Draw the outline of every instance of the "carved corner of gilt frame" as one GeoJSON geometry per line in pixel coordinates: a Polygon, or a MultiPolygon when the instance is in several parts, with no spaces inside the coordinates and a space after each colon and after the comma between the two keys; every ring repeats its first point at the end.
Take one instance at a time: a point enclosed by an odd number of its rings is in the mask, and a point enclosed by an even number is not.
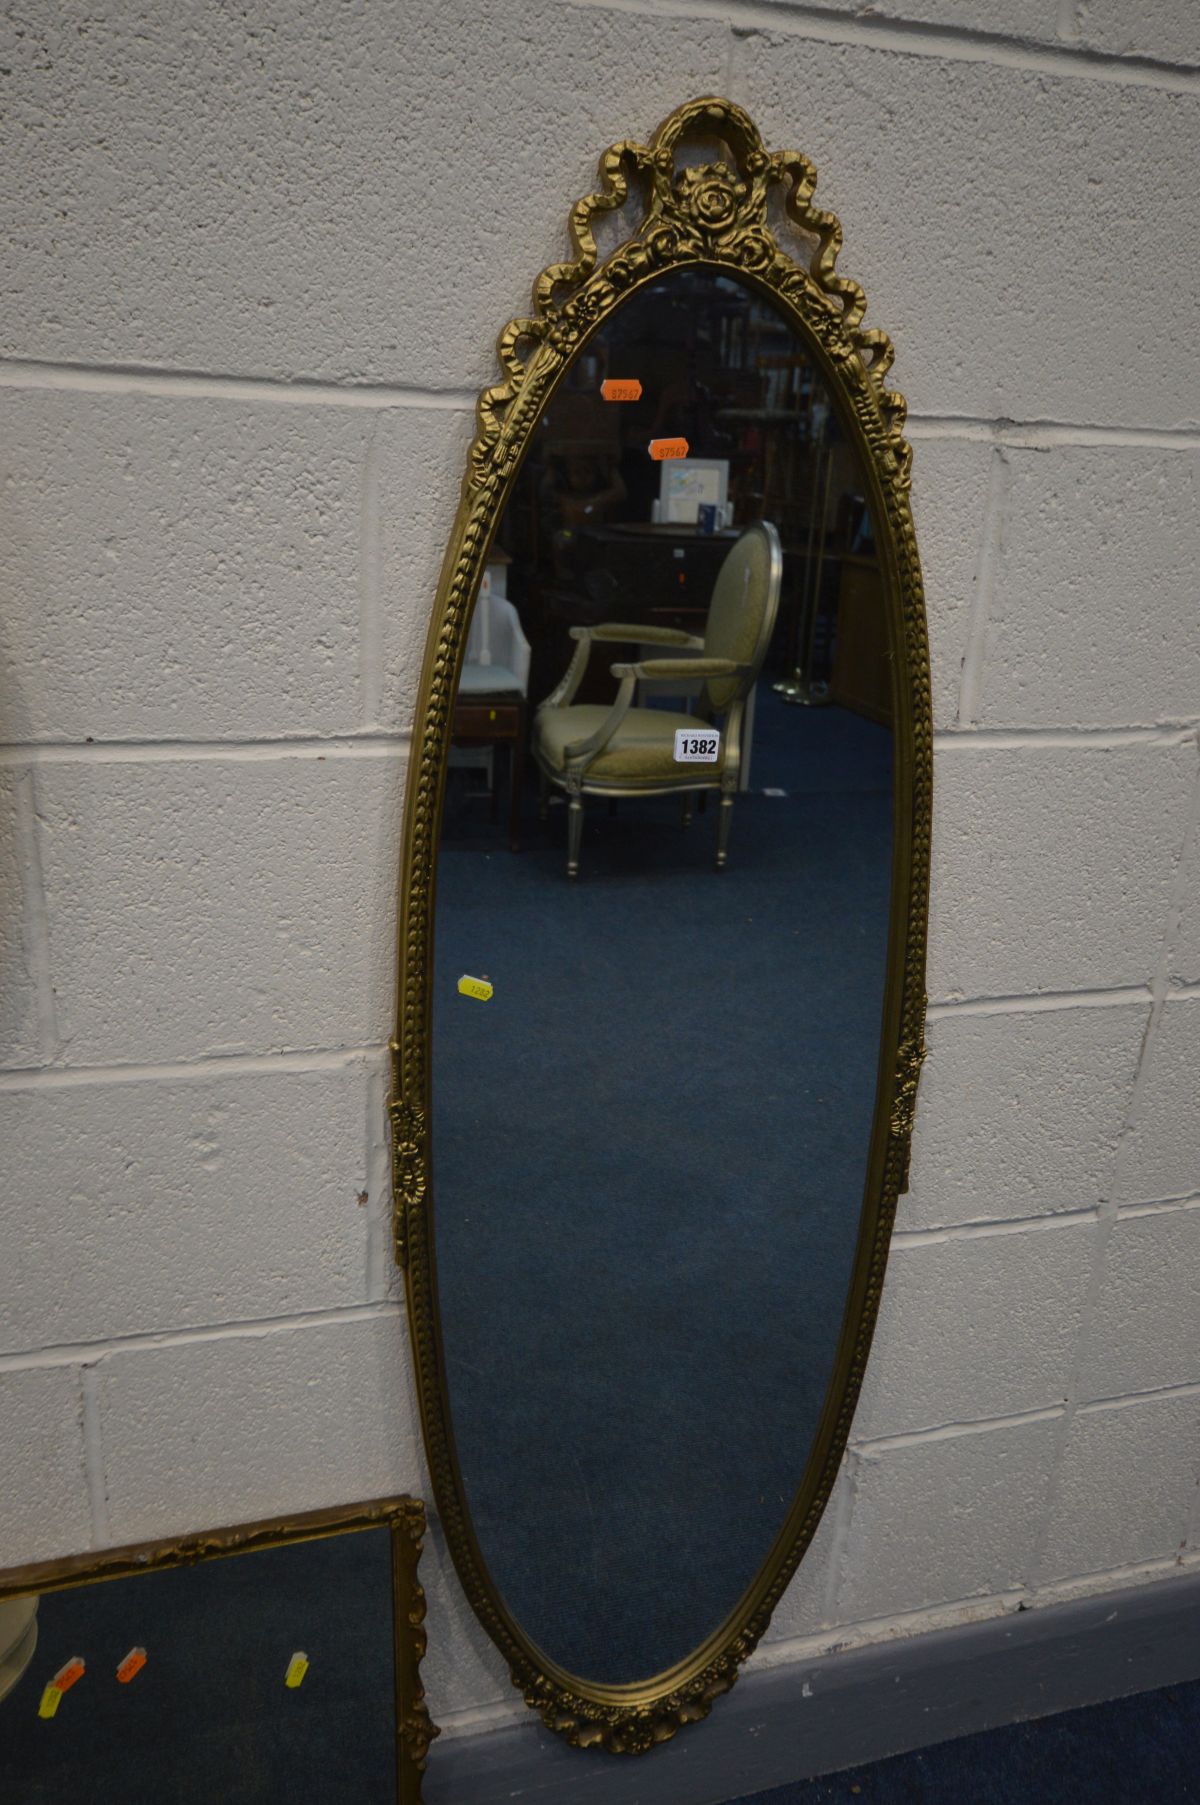
{"type": "Polygon", "coordinates": [[[426,1515],[421,1501],[409,1498],[392,1518],[393,1535],[402,1539],[403,1593],[397,1598],[396,1609],[403,1614],[403,1627],[397,1641],[396,1656],[399,1682],[397,1735],[412,1774],[407,1779],[408,1798],[402,1798],[401,1805],[420,1799],[420,1776],[424,1773],[431,1744],[442,1733],[430,1715],[421,1678],[421,1666],[427,1651],[426,1596],[417,1574],[426,1528],[426,1515]]]}

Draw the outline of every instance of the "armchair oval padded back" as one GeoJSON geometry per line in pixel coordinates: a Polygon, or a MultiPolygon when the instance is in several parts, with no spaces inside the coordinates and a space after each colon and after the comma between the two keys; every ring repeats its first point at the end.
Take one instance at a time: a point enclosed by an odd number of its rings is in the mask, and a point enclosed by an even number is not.
{"type": "Polygon", "coordinates": [[[704,686],[705,711],[723,713],[752,687],[769,646],[779,602],[782,578],[782,550],[777,530],[771,522],[761,521],[742,531],[721,565],[714,587],[704,639],[704,657],[729,659],[746,668],[740,675],[709,679],[704,686]]]}

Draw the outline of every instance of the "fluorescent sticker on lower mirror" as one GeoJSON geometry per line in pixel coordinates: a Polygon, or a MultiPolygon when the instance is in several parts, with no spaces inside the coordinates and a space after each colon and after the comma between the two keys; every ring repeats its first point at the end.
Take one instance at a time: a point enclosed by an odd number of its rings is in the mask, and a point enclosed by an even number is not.
{"type": "Polygon", "coordinates": [[[135,1645],[125,1656],[116,1669],[116,1678],[120,1684],[129,1684],[147,1663],[146,1649],[135,1645]]]}
{"type": "Polygon", "coordinates": [[[714,729],[697,728],[693,729],[678,729],[675,734],[674,747],[674,760],[678,763],[697,763],[714,764],[718,761],[720,744],[720,733],[714,729]]]}
{"type": "Polygon", "coordinates": [[[285,1674],[285,1685],[290,1689],[294,1689],[300,1686],[309,1668],[309,1663],[306,1654],[302,1652],[296,1652],[292,1656],[285,1674]]]}
{"type": "Polygon", "coordinates": [[[464,975],[458,980],[457,988],[460,994],[480,1000],[489,1000],[493,995],[493,985],[487,980],[464,975]]]}

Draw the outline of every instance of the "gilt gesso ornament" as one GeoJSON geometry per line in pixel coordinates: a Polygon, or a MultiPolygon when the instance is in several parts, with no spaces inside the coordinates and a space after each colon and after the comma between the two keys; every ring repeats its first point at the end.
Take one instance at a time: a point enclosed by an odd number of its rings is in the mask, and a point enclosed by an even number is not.
{"type": "Polygon", "coordinates": [[[863,327],[866,302],[861,286],[836,270],[843,234],[837,217],[813,205],[816,170],[798,151],[768,152],[748,114],[727,100],[706,97],[673,112],[647,144],[622,140],[600,157],[598,189],[572,207],[568,224],[573,257],[545,269],[534,285],[532,312],[509,322],[497,341],[502,380],[482,392],[460,500],[436,602],[416,716],[400,892],[399,993],[391,1110],[396,1258],[405,1267],[410,1325],[426,1439],[441,1522],[467,1597],[510,1667],[513,1682],[549,1728],[576,1745],[641,1754],[705,1715],[755,1648],[816,1530],[844,1451],[870,1348],[898,1195],[906,1185],[916,1091],[923,1051],[924,979],[931,810],[931,708],[923,593],[909,500],[911,451],[903,436],[906,402],[885,383],[895,353],[885,332],[863,327]],[[876,1104],[883,1125],[851,1284],[852,1324],[838,1353],[829,1411],[775,1548],[737,1609],[689,1657],[650,1681],[626,1686],[591,1685],[557,1667],[523,1634],[492,1585],[472,1527],[454,1450],[436,1312],[430,1180],[430,957],[437,841],[452,714],[470,611],[495,530],[532,431],[570,360],[625,298],[666,271],[691,265],[739,275],[766,293],[811,346],[868,471],[889,601],[896,680],[896,797],[891,946],[883,1033],[892,1056],[876,1104]],[[630,208],[629,237],[601,263],[593,230],[597,217],[630,208]],[[725,145],[729,156],[684,165],[677,154],[683,140],[725,145]],[[768,221],[771,196],[782,201],[781,237],[768,221]]]}

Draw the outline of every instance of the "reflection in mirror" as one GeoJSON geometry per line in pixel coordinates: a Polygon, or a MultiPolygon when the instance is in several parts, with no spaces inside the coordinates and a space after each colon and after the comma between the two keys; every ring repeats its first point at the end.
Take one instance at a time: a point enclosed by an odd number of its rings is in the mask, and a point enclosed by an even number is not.
{"type": "Polygon", "coordinates": [[[779,1534],[813,1449],[845,1313],[870,1153],[887,959],[892,855],[892,693],[888,614],[864,467],[809,341],[749,282],[702,267],[670,269],[632,294],[585,344],[544,406],[496,533],[472,617],[456,702],[437,872],[432,1087],[436,1258],[448,1397],[465,1498],[492,1581],[519,1627],[557,1665],[598,1685],[642,1681],[690,1655],[739,1603],[779,1534]]]}

